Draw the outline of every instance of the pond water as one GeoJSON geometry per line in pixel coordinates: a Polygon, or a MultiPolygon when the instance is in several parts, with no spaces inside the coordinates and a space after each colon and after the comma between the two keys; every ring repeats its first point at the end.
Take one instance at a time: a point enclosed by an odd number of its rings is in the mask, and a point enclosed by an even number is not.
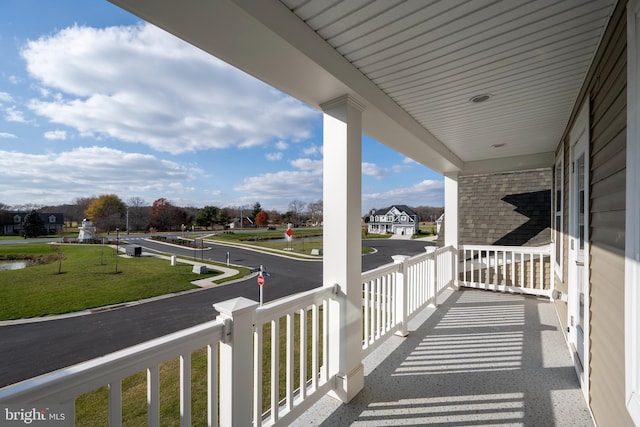
{"type": "Polygon", "coordinates": [[[22,269],[26,268],[29,264],[29,261],[23,260],[12,260],[8,261],[0,261],[0,271],[9,270],[13,270],[22,269]]]}

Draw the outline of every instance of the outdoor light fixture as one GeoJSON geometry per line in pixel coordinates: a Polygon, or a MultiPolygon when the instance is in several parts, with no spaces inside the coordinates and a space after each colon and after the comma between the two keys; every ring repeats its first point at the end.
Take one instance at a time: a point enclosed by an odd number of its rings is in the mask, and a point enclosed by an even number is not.
{"type": "Polygon", "coordinates": [[[492,95],[490,94],[481,94],[479,95],[474,96],[468,100],[471,103],[481,103],[487,101],[492,98],[492,95]]]}

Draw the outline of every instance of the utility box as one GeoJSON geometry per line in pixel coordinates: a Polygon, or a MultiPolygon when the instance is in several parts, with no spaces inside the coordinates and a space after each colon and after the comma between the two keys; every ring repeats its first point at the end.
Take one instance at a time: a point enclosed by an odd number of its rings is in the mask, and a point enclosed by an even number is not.
{"type": "Polygon", "coordinates": [[[207,274],[208,272],[207,266],[205,265],[199,265],[197,264],[193,266],[192,272],[198,274],[207,274]]]}
{"type": "Polygon", "coordinates": [[[126,246],[126,254],[130,256],[136,257],[140,257],[142,253],[142,247],[138,246],[126,246]]]}

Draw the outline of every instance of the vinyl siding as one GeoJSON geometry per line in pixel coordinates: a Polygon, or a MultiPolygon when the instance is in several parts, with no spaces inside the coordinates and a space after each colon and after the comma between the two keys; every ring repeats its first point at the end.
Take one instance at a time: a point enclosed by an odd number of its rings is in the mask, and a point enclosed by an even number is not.
{"type": "MultiPolygon", "coordinates": [[[[590,99],[590,141],[589,230],[590,328],[590,388],[589,403],[597,425],[633,426],[632,422],[626,410],[624,399],[624,265],[625,231],[626,141],[626,1],[622,1],[617,6],[585,82],[581,97],[575,105],[580,106],[586,99],[590,99]]],[[[559,149],[565,151],[565,183],[568,187],[570,169],[568,140],[559,149]]],[[[564,266],[568,268],[569,242],[565,238],[564,255],[564,266]]],[[[566,308],[557,303],[559,314],[566,316],[566,308]]],[[[565,212],[568,212],[568,191],[565,191],[565,212]]],[[[566,287],[567,271],[565,267],[562,286],[566,287]]]]}

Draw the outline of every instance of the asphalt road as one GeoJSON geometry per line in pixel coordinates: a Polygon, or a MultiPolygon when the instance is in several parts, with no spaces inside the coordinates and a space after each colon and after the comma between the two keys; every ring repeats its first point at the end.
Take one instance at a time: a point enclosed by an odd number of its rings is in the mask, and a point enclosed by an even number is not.
{"type": "MultiPolygon", "coordinates": [[[[255,300],[259,300],[259,290],[255,277],[231,284],[200,290],[142,304],[82,316],[31,323],[0,326],[0,387],[100,356],[213,319],[217,314],[211,304],[240,296],[255,300]]],[[[257,269],[261,264],[269,274],[264,287],[264,302],[317,287],[322,285],[322,263],[317,261],[301,261],[258,252],[215,245],[213,249],[195,252],[198,257],[224,262],[229,251],[231,263],[257,269]]],[[[396,240],[366,240],[362,245],[375,247],[378,253],[362,256],[363,272],[391,262],[391,255],[413,255],[423,252],[428,242],[396,240]]],[[[193,257],[194,251],[151,242],[133,240],[129,243],[142,245],[147,250],[159,250],[193,257]]]]}

